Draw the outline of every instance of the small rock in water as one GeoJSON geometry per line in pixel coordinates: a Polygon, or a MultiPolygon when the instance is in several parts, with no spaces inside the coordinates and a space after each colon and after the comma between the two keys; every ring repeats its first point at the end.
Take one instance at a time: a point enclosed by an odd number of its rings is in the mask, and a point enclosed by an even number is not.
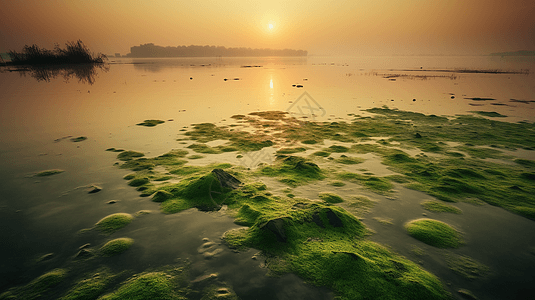
{"type": "Polygon", "coordinates": [[[421,134],[417,133],[415,134],[415,138],[422,138],[421,134]]]}
{"type": "Polygon", "coordinates": [[[95,185],[90,185],[88,188],[88,193],[96,193],[101,191],[103,189],[99,186],[95,185]]]}
{"type": "Polygon", "coordinates": [[[114,204],[118,202],[118,200],[111,200],[106,203],[108,204],[114,204]]]}
{"type": "Polygon", "coordinates": [[[86,248],[82,249],[75,255],[75,258],[88,258],[94,255],[93,251],[89,249],[84,249],[86,248]]]}
{"type": "Polygon", "coordinates": [[[39,262],[47,261],[52,259],[54,255],[53,253],[50,253],[46,254],[42,256],[38,259],[38,263],[39,262]]]}

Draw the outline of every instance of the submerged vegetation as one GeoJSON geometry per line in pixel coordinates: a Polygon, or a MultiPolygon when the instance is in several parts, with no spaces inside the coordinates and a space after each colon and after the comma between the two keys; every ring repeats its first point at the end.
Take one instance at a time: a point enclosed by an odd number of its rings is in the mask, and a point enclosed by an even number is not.
{"type": "Polygon", "coordinates": [[[440,248],[458,248],[462,243],[460,233],[444,222],[430,219],[418,219],[408,222],[405,226],[406,229],[411,236],[429,245],[440,248]]]}

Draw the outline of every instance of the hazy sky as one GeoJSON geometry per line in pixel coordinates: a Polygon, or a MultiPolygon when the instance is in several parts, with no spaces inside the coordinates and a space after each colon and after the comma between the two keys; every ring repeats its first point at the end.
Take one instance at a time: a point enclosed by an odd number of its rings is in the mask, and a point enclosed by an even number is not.
{"type": "Polygon", "coordinates": [[[33,44],[52,49],[55,42],[62,45],[66,42],[80,39],[94,51],[109,54],[130,52],[130,46],[148,43],[165,46],[192,45],[217,45],[229,47],[278,48],[304,49],[313,55],[470,54],[520,50],[535,50],[535,0],[354,0],[350,1],[282,0],[263,1],[245,0],[218,1],[212,0],[27,0],[0,0],[0,52],[11,50],[21,50],[25,44],[33,44]]]}

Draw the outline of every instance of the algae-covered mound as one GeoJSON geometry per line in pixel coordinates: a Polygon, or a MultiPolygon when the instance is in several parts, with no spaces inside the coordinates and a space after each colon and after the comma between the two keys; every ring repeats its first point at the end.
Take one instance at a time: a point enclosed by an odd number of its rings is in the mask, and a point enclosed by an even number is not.
{"type": "Polygon", "coordinates": [[[408,222],[405,227],[409,234],[415,238],[429,245],[440,248],[458,248],[462,243],[462,241],[460,233],[444,222],[423,218],[408,222]]]}
{"type": "Polygon", "coordinates": [[[427,210],[434,212],[444,212],[456,214],[462,214],[462,210],[454,206],[442,203],[443,202],[435,201],[428,200],[421,203],[422,207],[427,210]]]}
{"type": "Polygon", "coordinates": [[[136,125],[141,126],[149,127],[153,127],[160,124],[162,124],[166,121],[154,119],[150,119],[148,120],[144,120],[144,122],[136,124],[136,125]]]}
{"type": "MultiPolygon", "coordinates": [[[[238,210],[237,217],[238,223],[250,227],[246,229],[231,230],[223,236],[229,246],[240,249],[248,247],[262,250],[267,256],[267,265],[271,271],[279,274],[289,272],[295,273],[313,284],[333,289],[338,299],[446,299],[447,295],[438,279],[415,264],[394,254],[382,246],[365,240],[366,228],[359,220],[341,208],[305,200],[287,199],[269,196],[260,201],[249,201],[238,210]]],[[[238,199],[257,192],[254,187],[246,186],[238,199]]]]}
{"type": "Polygon", "coordinates": [[[50,176],[58,174],[65,172],[64,170],[58,169],[52,169],[50,170],[46,170],[39,172],[34,175],[34,177],[43,177],[50,176]]]}
{"type": "Polygon", "coordinates": [[[174,300],[175,299],[187,299],[184,297],[179,295],[175,290],[178,286],[171,276],[163,272],[152,272],[131,278],[115,291],[100,298],[102,300],[115,300],[124,299],[135,300],[158,299],[174,300]]]}
{"type": "Polygon", "coordinates": [[[130,247],[134,242],[134,240],[130,238],[118,238],[113,240],[112,240],[103,245],[100,249],[100,252],[105,256],[114,256],[122,253],[129,249],[130,247]]]}
{"type": "Polygon", "coordinates": [[[273,165],[265,166],[260,169],[260,174],[274,177],[278,177],[281,182],[294,187],[311,181],[324,179],[326,177],[318,165],[305,158],[297,156],[291,156],[279,155],[275,164],[273,165]]]}
{"type": "Polygon", "coordinates": [[[16,287],[12,288],[5,292],[0,295],[0,299],[26,299],[30,300],[35,299],[46,299],[50,294],[52,289],[58,285],[63,282],[67,274],[67,270],[63,269],[55,269],[51,271],[44,274],[33,280],[29,283],[23,286],[16,287]]]}
{"type": "Polygon", "coordinates": [[[117,156],[118,159],[121,160],[125,161],[130,160],[134,158],[140,157],[144,156],[144,154],[140,152],[134,151],[122,151],[124,152],[120,152],[117,156]]]}
{"type": "Polygon", "coordinates": [[[132,215],[125,213],[116,213],[105,217],[96,223],[95,226],[97,229],[104,233],[110,234],[124,227],[130,223],[134,218],[132,215]]]}
{"type": "Polygon", "coordinates": [[[318,194],[319,198],[329,203],[340,203],[344,201],[341,197],[334,193],[326,192],[318,194]]]}
{"type": "Polygon", "coordinates": [[[81,280],[74,285],[60,300],[80,300],[97,299],[99,295],[103,293],[110,284],[114,277],[108,269],[102,269],[97,272],[92,273],[86,278],[81,280]]]}

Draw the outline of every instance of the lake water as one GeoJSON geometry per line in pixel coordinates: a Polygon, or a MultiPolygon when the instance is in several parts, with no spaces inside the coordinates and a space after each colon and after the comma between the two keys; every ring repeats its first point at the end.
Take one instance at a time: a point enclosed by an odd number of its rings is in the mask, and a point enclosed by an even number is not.
{"type": "MultiPolygon", "coordinates": [[[[119,233],[136,239],[135,247],[116,260],[104,261],[117,269],[131,269],[137,272],[173,263],[178,259],[188,259],[194,263],[192,273],[195,277],[217,272],[244,299],[329,299],[330,292],[304,284],[298,277],[268,278],[258,262],[250,259],[255,251],[236,254],[223,246],[220,258],[205,260],[197,250],[206,238],[216,242],[226,230],[239,227],[223,214],[193,211],[172,215],[163,215],[158,212],[158,204],[143,198],[121,178],[130,171],[117,169],[115,154],[103,150],[111,147],[141,151],[152,157],[183,146],[176,139],[181,129],[192,124],[205,122],[220,123],[233,115],[268,110],[287,111],[296,116],[316,120],[344,118],[350,113],[364,114],[363,109],[385,106],[429,114],[453,116],[478,111],[496,112],[507,116],[498,120],[535,122],[535,60],[479,56],[475,57],[361,57],[257,58],[201,58],[145,59],[112,58],[108,70],[98,70],[93,84],[79,82],[77,78],[53,78],[49,81],[39,81],[19,71],[0,73],[0,238],[0,292],[12,286],[24,283],[49,270],[67,265],[80,246],[86,243],[100,245],[107,238],[96,234],[80,235],[78,231],[92,226],[104,216],[118,212],[135,213],[141,210],[152,210],[119,233]],[[460,73],[438,71],[447,69],[498,69],[506,71],[521,71],[521,74],[460,73]],[[48,177],[30,177],[33,173],[49,169],[63,169],[64,173],[48,177]],[[167,120],[165,124],[150,128],[135,125],[147,119],[167,120]],[[95,183],[104,189],[98,193],[89,195],[84,188],[95,183]],[[52,252],[53,258],[43,263],[35,263],[36,258],[52,252]],[[84,142],[70,142],[69,137],[87,136],[84,142]],[[496,100],[478,101],[467,98],[491,98],[496,100]],[[114,204],[106,204],[111,200],[119,200],[114,204]]],[[[511,214],[505,223],[516,220],[514,229],[523,228],[524,246],[535,246],[533,222],[511,214]]],[[[394,250],[409,256],[409,250],[400,245],[407,242],[381,236],[379,228],[374,228],[378,233],[377,241],[393,244],[394,250]]],[[[533,281],[535,277],[532,268],[514,276],[533,281]]],[[[430,265],[441,278],[453,278],[430,260],[430,265]]],[[[525,151],[524,158],[535,159],[534,151],[525,151]]],[[[391,206],[378,205],[376,209],[383,212],[391,206]]],[[[485,285],[472,287],[484,291],[485,285]]],[[[533,264],[533,256],[527,260],[533,264]]]]}

